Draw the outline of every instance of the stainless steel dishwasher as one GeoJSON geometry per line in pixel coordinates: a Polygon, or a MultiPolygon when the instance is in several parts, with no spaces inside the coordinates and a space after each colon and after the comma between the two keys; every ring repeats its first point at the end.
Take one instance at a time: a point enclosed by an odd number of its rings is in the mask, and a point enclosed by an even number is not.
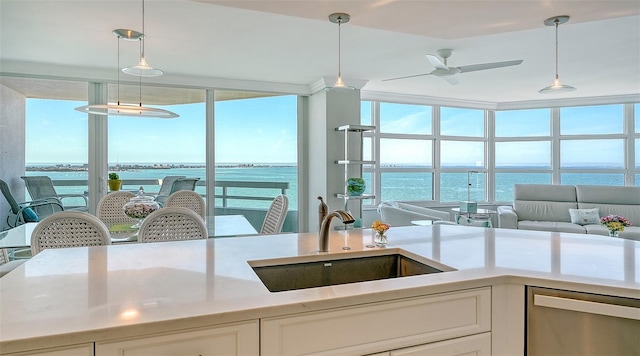
{"type": "Polygon", "coordinates": [[[527,286],[526,354],[530,356],[569,355],[609,355],[614,356],[631,355],[640,356],[640,299],[618,297],[527,286]]]}

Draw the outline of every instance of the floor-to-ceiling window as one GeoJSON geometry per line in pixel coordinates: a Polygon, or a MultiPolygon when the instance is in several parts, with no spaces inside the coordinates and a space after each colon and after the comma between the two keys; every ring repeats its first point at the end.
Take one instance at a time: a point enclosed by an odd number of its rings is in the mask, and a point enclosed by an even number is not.
{"type": "Polygon", "coordinates": [[[362,124],[375,124],[380,128],[370,135],[371,149],[365,144],[365,148],[379,164],[367,172],[380,192],[374,204],[387,200],[432,201],[449,204],[468,199],[481,202],[507,202],[513,199],[513,185],[517,183],[617,185],[639,184],[640,151],[639,104],[620,104],[512,110],[486,110],[368,101],[362,101],[362,124]],[[384,178],[387,171],[411,170],[410,165],[399,160],[389,161],[387,157],[428,155],[417,170],[432,174],[433,180],[412,179],[413,183],[420,184],[419,191],[430,191],[427,195],[411,194],[407,197],[400,193],[390,194],[397,186],[384,178]],[[416,107],[429,113],[429,121],[418,127],[410,127],[406,124],[417,118],[416,107]],[[384,108],[403,114],[385,123],[387,117],[384,108]],[[412,140],[422,140],[423,144],[406,145],[412,140]],[[386,146],[385,140],[396,140],[386,146]],[[432,146],[423,142],[433,142],[432,146]]]}
{"type": "MultiPolygon", "coordinates": [[[[25,176],[45,175],[56,181],[78,182],[77,184],[69,183],[56,188],[58,194],[84,194],[87,188],[88,144],[88,124],[87,115],[73,109],[86,104],[87,96],[87,83],[75,82],[61,82],[46,80],[15,79],[13,83],[27,96],[25,115],[25,176]],[[48,87],[49,92],[38,90],[36,82],[48,87]],[[66,90],[55,90],[58,88],[66,88],[66,90]]],[[[85,201],[80,198],[68,198],[63,202],[68,206],[85,206],[85,201]]]]}
{"type": "MultiPolygon", "coordinates": [[[[204,90],[144,86],[141,93],[143,106],[164,109],[176,113],[180,117],[169,119],[120,116],[108,116],[108,156],[109,172],[117,172],[122,180],[133,182],[122,189],[135,190],[140,185],[139,180],[153,180],[162,179],[166,176],[185,176],[189,178],[199,178],[201,181],[195,191],[206,197],[206,189],[203,183],[206,178],[206,129],[204,90]]],[[[138,88],[133,86],[120,86],[120,101],[124,103],[138,103],[138,88]]],[[[143,185],[145,191],[153,194],[158,192],[160,186],[156,185],[143,185]]],[[[114,101],[117,88],[109,87],[110,101],[114,101]]]]}
{"type": "Polygon", "coordinates": [[[266,212],[275,196],[284,192],[289,202],[289,211],[283,227],[283,231],[297,231],[298,182],[297,149],[297,97],[293,95],[279,95],[243,92],[215,91],[215,139],[216,215],[243,214],[259,232],[266,212]]]}

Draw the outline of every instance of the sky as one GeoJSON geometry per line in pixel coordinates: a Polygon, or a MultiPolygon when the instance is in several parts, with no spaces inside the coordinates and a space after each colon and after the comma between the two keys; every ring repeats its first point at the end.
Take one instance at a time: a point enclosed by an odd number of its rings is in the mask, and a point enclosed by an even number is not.
{"type": "MultiPolygon", "coordinates": [[[[292,95],[233,100],[216,102],[216,163],[295,163],[297,155],[296,114],[297,97],[292,95]]],[[[138,118],[115,116],[109,117],[109,163],[205,163],[205,103],[164,106],[180,115],[177,119],[138,118]]],[[[27,99],[27,164],[52,163],[85,163],[87,159],[87,115],[73,109],[86,103],[78,101],[27,99]]],[[[496,111],[496,141],[506,141],[496,143],[496,166],[503,167],[518,165],[549,167],[551,160],[551,142],[537,140],[509,142],[512,137],[548,136],[550,132],[550,109],[496,111]]],[[[463,139],[444,139],[441,144],[441,165],[446,166],[484,167],[484,144],[473,139],[484,137],[484,110],[441,108],[441,131],[443,135],[456,135],[463,139]]],[[[600,106],[561,108],[561,135],[602,134],[623,133],[623,105],[604,105],[600,106]]],[[[592,140],[561,140],[561,162],[563,167],[605,164],[619,169],[624,166],[624,140],[617,138],[592,140]]],[[[386,103],[380,103],[381,133],[432,135],[432,111],[430,106],[386,103]]],[[[381,138],[381,164],[432,165],[432,146],[430,140],[381,138]]],[[[362,102],[363,124],[371,124],[366,120],[371,116],[370,102],[362,102]]],[[[636,146],[636,162],[640,161],[640,141],[636,146]]],[[[636,119],[636,128],[640,131],[640,114],[636,119]]],[[[636,104],[636,111],[640,111],[640,104],[636,104]]]]}

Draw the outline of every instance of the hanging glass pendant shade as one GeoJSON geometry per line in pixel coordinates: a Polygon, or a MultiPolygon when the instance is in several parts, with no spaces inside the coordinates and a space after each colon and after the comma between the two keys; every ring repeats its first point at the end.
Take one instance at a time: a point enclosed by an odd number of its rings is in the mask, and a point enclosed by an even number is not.
{"type": "Polygon", "coordinates": [[[539,93],[544,94],[556,94],[570,92],[577,90],[576,88],[569,85],[561,84],[558,73],[558,28],[559,24],[565,23],[569,20],[569,16],[557,16],[548,19],[544,21],[545,25],[550,26],[555,26],[555,70],[556,68],[555,79],[551,85],[539,90],[539,93]]]}
{"type": "Polygon", "coordinates": [[[326,87],[325,90],[328,91],[349,91],[357,89],[352,86],[347,86],[344,82],[341,76],[341,23],[347,23],[350,19],[350,15],[343,13],[334,13],[329,16],[330,22],[338,24],[338,74],[337,79],[335,83],[332,87],[326,87]]]}
{"type": "Polygon", "coordinates": [[[122,69],[123,72],[130,75],[145,77],[154,77],[163,75],[164,71],[154,68],[147,63],[145,56],[144,38],[145,28],[145,11],[144,0],[142,0],[142,33],[144,35],[139,38],[140,44],[140,62],[136,65],[132,66],[122,69]]]}

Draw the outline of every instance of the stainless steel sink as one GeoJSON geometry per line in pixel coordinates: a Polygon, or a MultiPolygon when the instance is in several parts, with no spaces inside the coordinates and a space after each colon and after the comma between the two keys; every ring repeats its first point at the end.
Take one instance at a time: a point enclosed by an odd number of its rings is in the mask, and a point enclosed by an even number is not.
{"type": "Polygon", "coordinates": [[[381,250],[355,252],[327,255],[318,255],[266,260],[247,261],[269,291],[276,292],[342,284],[411,276],[449,271],[454,269],[400,249],[387,249],[381,250]]]}

